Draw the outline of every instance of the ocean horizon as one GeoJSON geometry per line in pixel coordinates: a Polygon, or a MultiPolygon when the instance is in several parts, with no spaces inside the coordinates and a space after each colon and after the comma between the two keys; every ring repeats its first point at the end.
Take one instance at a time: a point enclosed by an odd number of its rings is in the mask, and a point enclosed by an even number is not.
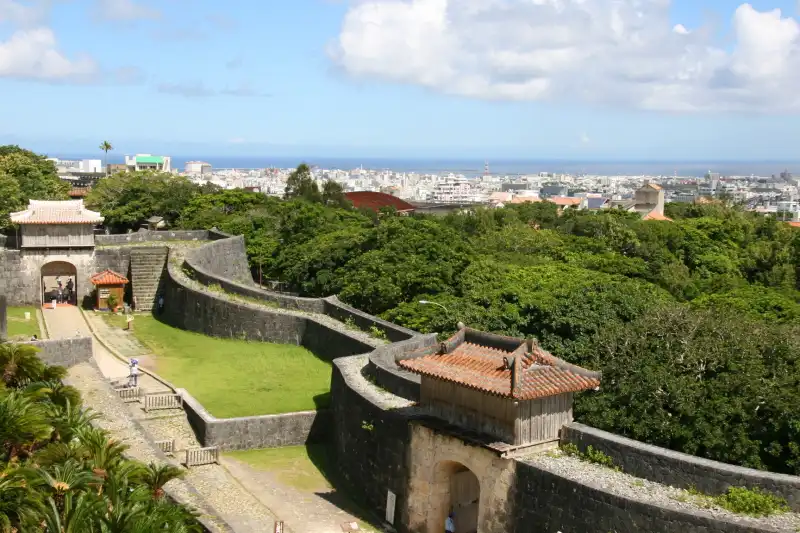
{"type": "MultiPolygon", "coordinates": [[[[648,160],[636,161],[586,160],[498,159],[488,161],[490,173],[496,175],[528,175],[543,172],[598,175],[704,176],[709,171],[727,175],[747,175],[768,176],[786,171],[800,170],[800,161],[666,161],[648,160]]],[[[293,168],[302,163],[324,169],[352,170],[362,167],[366,170],[391,170],[401,172],[436,173],[451,172],[468,176],[482,175],[487,161],[482,159],[463,159],[344,157],[291,157],[187,155],[172,156],[172,168],[182,170],[188,161],[207,161],[215,169],[240,169],[293,168]]],[[[102,159],[102,155],[69,154],[53,155],[62,159],[102,159]]],[[[108,163],[124,163],[122,156],[109,154],[108,163]]]]}

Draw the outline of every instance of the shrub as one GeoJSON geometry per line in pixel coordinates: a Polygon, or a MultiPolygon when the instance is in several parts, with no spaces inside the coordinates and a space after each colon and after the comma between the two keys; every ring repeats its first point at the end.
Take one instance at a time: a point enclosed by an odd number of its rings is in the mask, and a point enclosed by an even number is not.
{"type": "Polygon", "coordinates": [[[714,502],[721,507],[734,513],[760,517],[780,513],[787,512],[789,508],[786,500],[773,494],[764,491],[758,488],[729,487],[727,493],[714,497],[714,502]]]}

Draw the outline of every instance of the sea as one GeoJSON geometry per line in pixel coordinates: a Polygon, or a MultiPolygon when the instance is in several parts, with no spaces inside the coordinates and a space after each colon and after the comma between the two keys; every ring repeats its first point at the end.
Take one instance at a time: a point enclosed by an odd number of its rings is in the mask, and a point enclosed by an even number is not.
{"type": "MultiPolygon", "coordinates": [[[[766,176],[777,175],[784,171],[800,173],[800,161],[612,161],[608,160],[588,161],[576,160],[516,159],[491,160],[477,159],[441,159],[330,157],[263,157],[195,155],[173,155],[171,167],[182,170],[187,161],[207,161],[215,169],[238,169],[293,168],[302,162],[323,169],[336,169],[349,170],[361,168],[368,170],[391,170],[399,172],[436,173],[440,174],[450,172],[471,177],[483,175],[487,164],[490,174],[504,176],[532,175],[540,172],[595,175],[662,176],[703,176],[710,171],[726,176],[766,176]]],[[[98,155],[86,155],[64,154],[61,159],[99,159],[98,155]]],[[[123,162],[121,157],[109,155],[109,163],[123,162]]]]}

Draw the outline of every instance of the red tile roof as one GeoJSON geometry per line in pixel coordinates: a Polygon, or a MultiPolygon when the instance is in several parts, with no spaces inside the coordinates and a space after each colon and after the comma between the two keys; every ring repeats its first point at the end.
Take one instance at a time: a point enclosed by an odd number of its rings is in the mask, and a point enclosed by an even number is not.
{"type": "Polygon", "coordinates": [[[651,211],[643,217],[643,220],[649,220],[668,221],[672,222],[671,221],[673,220],[669,218],[664,215],[653,210],[654,211],[651,211]]]}
{"type": "Polygon", "coordinates": [[[800,227],[800,222],[796,221],[790,221],[786,223],[793,227],[800,227]]]}
{"type": "Polygon", "coordinates": [[[11,221],[16,224],[97,224],[103,222],[104,218],[99,213],[86,209],[82,200],[54,201],[48,201],[30,200],[27,210],[9,214],[11,221]]]}
{"type": "Polygon", "coordinates": [[[438,353],[400,361],[398,365],[402,368],[422,375],[458,384],[490,394],[521,400],[528,400],[595,388],[600,385],[600,374],[570,365],[535,346],[532,354],[522,350],[523,340],[521,346],[514,353],[464,341],[448,353],[438,353]]]}
{"type": "Polygon", "coordinates": [[[547,199],[551,202],[563,207],[575,206],[581,204],[581,198],[557,196],[554,196],[547,199]]]}
{"type": "Polygon", "coordinates": [[[356,192],[349,192],[344,195],[350,200],[355,208],[360,208],[364,207],[378,212],[382,207],[393,207],[398,211],[410,211],[415,209],[413,205],[401,199],[386,193],[367,191],[360,191],[356,192]]]}
{"type": "Polygon", "coordinates": [[[128,279],[121,275],[111,270],[106,270],[91,276],[90,281],[95,285],[113,285],[126,284],[128,283],[128,279]]]}

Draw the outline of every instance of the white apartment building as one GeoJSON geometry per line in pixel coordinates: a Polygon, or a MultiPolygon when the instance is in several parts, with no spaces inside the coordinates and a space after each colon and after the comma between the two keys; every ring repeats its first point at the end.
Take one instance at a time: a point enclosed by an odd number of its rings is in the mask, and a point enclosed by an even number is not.
{"type": "Polygon", "coordinates": [[[211,174],[213,169],[211,164],[206,162],[200,161],[190,161],[185,163],[185,170],[184,168],[186,174],[198,174],[200,175],[211,174]]]}
{"type": "Polygon", "coordinates": [[[450,177],[443,180],[436,182],[434,186],[432,195],[435,202],[450,203],[466,203],[472,201],[472,188],[468,180],[464,177],[450,177]]]}
{"type": "Polygon", "coordinates": [[[98,159],[68,160],[63,160],[56,158],[48,158],[48,160],[53,162],[59,172],[103,173],[102,161],[98,159]]]}
{"type": "Polygon", "coordinates": [[[167,156],[154,156],[150,154],[137,154],[133,156],[125,155],[125,164],[128,168],[129,171],[138,171],[151,170],[156,171],[171,172],[171,157],[167,156]]]}

